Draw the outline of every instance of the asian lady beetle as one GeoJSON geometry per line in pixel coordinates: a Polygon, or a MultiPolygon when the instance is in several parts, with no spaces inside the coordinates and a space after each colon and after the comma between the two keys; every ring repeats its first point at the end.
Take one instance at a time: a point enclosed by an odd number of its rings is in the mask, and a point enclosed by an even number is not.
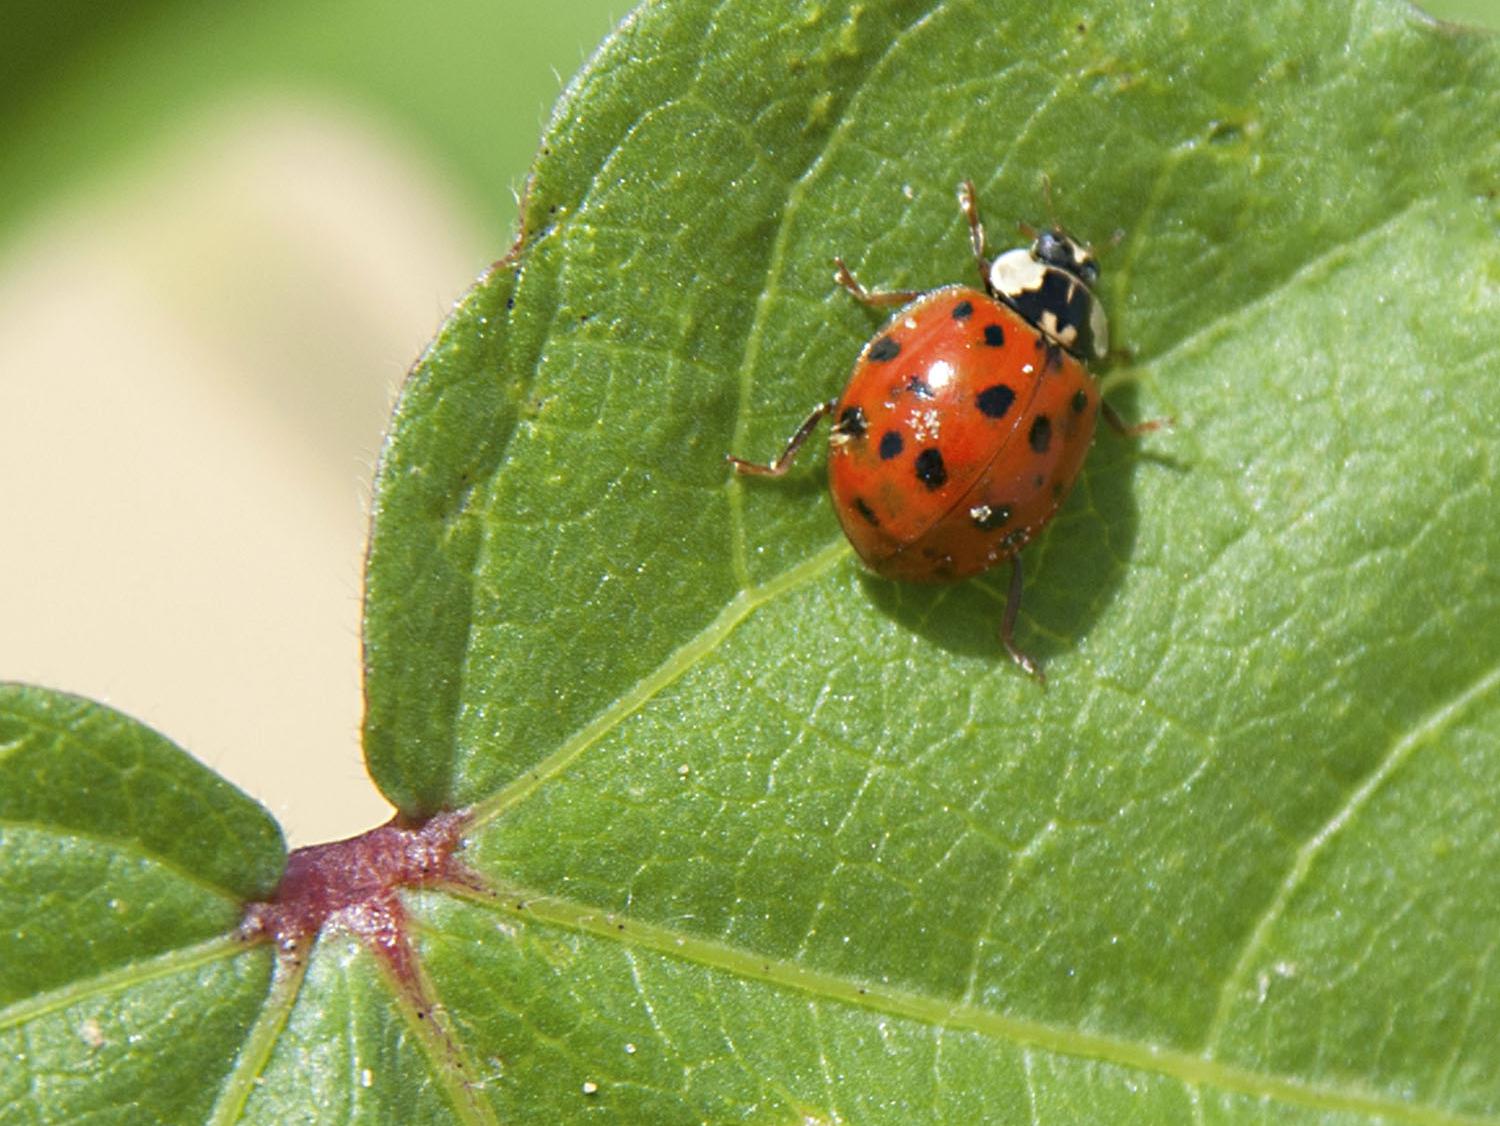
{"type": "Polygon", "coordinates": [[[865,565],[882,576],[916,583],[967,579],[1009,558],[1013,570],[998,635],[1008,653],[1027,673],[1044,682],[1038,663],[1012,640],[1023,585],[1019,553],[1049,521],[1069,494],[1090,445],[1100,411],[1115,430],[1128,436],[1158,427],[1155,421],[1128,428],[1101,397],[1096,381],[1084,365],[1108,354],[1107,319],[1092,290],[1099,270],[1091,250],[1057,227],[1034,232],[1031,247],[1012,249],[990,261],[972,182],[964,181],[957,192],[984,289],[952,285],[926,292],[867,290],[837,258],[836,282],[869,307],[904,306],[862,350],[843,395],[815,407],[774,462],[759,464],[728,456],[738,473],[781,477],[822,417],[833,413],[829,465],[830,492],[844,532],[865,565]]]}

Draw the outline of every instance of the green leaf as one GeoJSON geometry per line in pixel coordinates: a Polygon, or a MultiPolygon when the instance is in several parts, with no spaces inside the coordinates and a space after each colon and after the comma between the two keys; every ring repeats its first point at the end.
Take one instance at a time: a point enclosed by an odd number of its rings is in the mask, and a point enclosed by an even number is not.
{"type": "MultiPolygon", "coordinates": [[[[1500,355],[1500,65],[1494,40],[1443,29],[1395,3],[1050,7],[975,3],[678,2],[640,9],[575,81],[549,129],[522,212],[523,240],[459,308],[407,384],[380,471],[366,604],[367,753],[375,779],[408,817],[470,805],[461,873],[404,901],[416,969],[403,977],[401,947],[330,931],[310,950],[288,943],[271,980],[264,947],[201,944],[151,962],[235,979],[195,985],[189,1002],[259,996],[221,1024],[242,1030],[159,1117],[187,1121],[211,1099],[215,1120],[566,1121],[595,1111],[626,1121],[1500,1121],[1500,1000],[1492,954],[1500,917],[1500,646],[1494,423],[1500,390],[1486,375],[1500,355]],[[828,510],[816,453],[780,482],[731,479],[723,453],[770,457],[811,404],[837,391],[873,320],[830,283],[834,253],[871,283],[926,287],[972,275],[954,184],[973,176],[996,236],[1010,217],[1045,220],[1044,172],[1062,222],[1104,249],[1103,298],[1128,355],[1106,372],[1110,399],[1129,417],[1172,416],[1174,428],[1133,443],[1102,434],[1078,489],[1028,558],[1021,641],[1048,661],[1046,692],[1017,672],[994,639],[1004,581],[904,588],[863,576],[828,510]]],[[[97,1036],[67,1005],[76,993],[151,1003],[145,983],[117,991],[107,970],[0,1009],[21,1058],[43,1019],[59,1021],[45,1075],[87,1071],[97,1036]]],[[[15,1067],[0,1071],[0,1096],[45,1120],[66,1117],[15,1067]]]]}
{"type": "Polygon", "coordinates": [[[1500,1114],[1500,1003],[1490,959],[1500,898],[1492,788],[1500,779],[1500,593],[1492,572],[1500,324],[1496,46],[1385,2],[1291,7],[683,3],[643,8],[576,81],[552,124],[523,211],[523,243],[461,307],[408,385],[384,461],[369,574],[367,747],[377,781],[408,812],[479,802],[467,860],[506,893],[498,905],[432,908],[431,971],[473,1057],[500,1060],[499,1116],[576,1114],[591,1096],[626,1118],[963,1116],[1106,1120],[1332,1114],[1419,1119],[1500,1114]],[[1028,561],[1021,639],[1049,662],[1046,693],[1015,672],[993,639],[1004,579],[919,590],[862,577],[827,508],[817,455],[779,482],[731,479],[723,452],[770,457],[812,403],[835,392],[875,321],[829,282],[835,253],[871,283],[923,287],[971,276],[954,184],[973,176],[996,234],[1012,219],[1045,220],[1044,172],[1063,222],[1105,249],[1101,291],[1125,349],[1106,386],[1127,417],[1173,416],[1173,429],[1132,444],[1102,434],[1082,484],[1028,561]]]}
{"type": "Polygon", "coordinates": [[[0,1103],[20,1115],[15,1121],[70,1122],[118,1117],[121,1107],[151,1107],[155,1122],[189,1122],[205,1117],[263,1000],[273,962],[268,948],[249,949],[229,936],[240,919],[243,898],[267,895],[279,877],[285,854],[280,832],[266,812],[159,735],[99,705],[42,689],[0,684],[0,1061],[0,1103]]]}

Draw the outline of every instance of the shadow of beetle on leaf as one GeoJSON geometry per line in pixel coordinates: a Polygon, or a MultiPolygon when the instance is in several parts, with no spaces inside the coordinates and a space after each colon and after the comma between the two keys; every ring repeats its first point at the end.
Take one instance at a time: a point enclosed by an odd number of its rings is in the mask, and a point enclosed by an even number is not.
{"type": "MultiPolygon", "coordinates": [[[[1140,517],[1131,482],[1143,460],[1181,468],[1173,459],[1151,452],[1152,442],[1159,442],[1162,431],[1126,438],[1100,425],[1079,480],[1055,517],[1021,555],[1025,587],[1016,628],[1016,642],[1045,668],[1053,658],[1070,650],[1088,633],[1121,586],[1135,546],[1140,517]]],[[[867,572],[860,576],[873,606],[899,624],[951,653],[988,658],[1024,679],[999,640],[999,626],[1005,605],[1010,566],[1003,562],[980,576],[955,583],[914,584],[891,581],[867,572]]],[[[1129,384],[1110,390],[1109,403],[1128,421],[1138,418],[1136,388],[1129,384]]]]}

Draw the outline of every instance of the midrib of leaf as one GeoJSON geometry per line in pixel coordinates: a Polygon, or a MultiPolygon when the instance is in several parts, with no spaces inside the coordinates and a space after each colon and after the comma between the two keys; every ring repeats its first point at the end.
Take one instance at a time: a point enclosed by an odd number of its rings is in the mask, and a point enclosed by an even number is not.
{"type": "Polygon", "coordinates": [[[18,1026],[93,997],[118,993],[150,981],[170,976],[195,967],[243,954],[247,946],[235,936],[223,936],[190,946],[170,950],[160,955],[132,962],[24,999],[0,1011],[0,1030],[18,1026]]]}
{"type": "Polygon", "coordinates": [[[1253,928],[1222,987],[1217,1008],[1205,1038],[1205,1052],[1211,1054],[1217,1046],[1251,964],[1271,930],[1282,917],[1294,894],[1302,885],[1321,851],[1362,809],[1419,748],[1462,715],[1464,711],[1500,685],[1500,665],[1490,669],[1449,700],[1428,712],[1391,746],[1376,768],[1354,789],[1340,808],[1299,848],[1277,892],[1253,928]]]}
{"type": "Polygon", "coordinates": [[[598,907],[516,887],[495,888],[498,898],[454,890],[455,895],[494,911],[497,903],[514,904],[523,917],[680,959],[742,979],[805,993],[820,1001],[866,1009],[954,1031],[967,1031],[1027,1048],[1093,1060],[1178,1081],[1189,1088],[1204,1087],[1314,1110],[1345,1113],[1422,1126],[1498,1126],[1500,1118],[1465,1114],[1331,1086],[1305,1084],[1286,1078],[1224,1064],[1214,1059],[1141,1041],[1118,1038],[1006,1015],[996,1011],[807,968],[792,961],[767,958],[747,949],[602,910],[598,907]]]}
{"type": "MultiPolygon", "coordinates": [[[[242,899],[235,891],[220,884],[207,881],[200,870],[184,868],[177,859],[170,857],[152,847],[140,848],[141,838],[127,830],[118,835],[109,835],[76,825],[0,819],[0,828],[15,828],[51,833],[65,832],[69,839],[94,841],[111,849],[131,853],[148,860],[183,881],[238,906],[242,899]]],[[[51,735],[55,746],[64,747],[78,734],[64,723],[54,721],[51,716],[28,709],[18,716],[31,730],[44,730],[51,735]]],[[[216,807],[209,813],[225,830],[226,835],[234,836],[238,830],[224,821],[223,807],[216,807]]],[[[4,745],[0,760],[18,751],[25,741],[22,735],[16,742],[4,745]]],[[[141,745],[140,732],[130,734],[131,744],[138,749],[141,745]]]]}
{"type": "MultiPolygon", "coordinates": [[[[498,1121],[492,1108],[470,1078],[481,1074],[465,1052],[463,1043],[456,1037],[441,1005],[432,1005],[426,1011],[419,1010],[411,993],[397,984],[389,972],[389,967],[381,962],[381,967],[396,999],[396,1007],[426,1059],[431,1072],[445,1093],[456,1121],[467,1126],[498,1126],[498,1121]]],[[[436,999],[437,994],[418,963],[417,970],[423,996],[436,999]]]]}
{"type": "MultiPolygon", "coordinates": [[[[219,1095],[207,1120],[209,1126],[227,1126],[240,1121],[295,1007],[313,957],[310,943],[291,953],[277,952],[272,985],[254,1025],[245,1038],[232,1068],[221,1085],[219,1095]]],[[[455,1121],[471,1126],[495,1126],[497,1120],[468,1077],[478,1073],[436,1008],[420,1015],[409,993],[387,976],[394,1008],[401,1015],[415,1043],[425,1057],[431,1074],[447,1095],[455,1121]],[[454,1056],[460,1057],[462,1067],[454,1067],[454,1056]]],[[[423,984],[427,995],[436,995],[429,984],[423,984]]]]}
{"type": "Polygon", "coordinates": [[[29,831],[66,839],[71,844],[90,842],[99,845],[113,852],[145,861],[169,874],[173,879],[192,886],[221,900],[228,906],[238,907],[242,900],[218,884],[209,882],[201,872],[189,869],[151,849],[139,847],[139,837],[106,834],[70,825],[62,825],[31,820],[0,819],[0,830],[8,829],[29,831]]]}
{"type": "Polygon", "coordinates": [[[471,828],[477,828],[518,805],[543,784],[563,771],[587,750],[724,643],[743,620],[760,607],[807,582],[817,578],[850,553],[848,542],[840,538],[760,586],[742,589],[702,631],[670,653],[655,669],[632,685],[552,753],[514,781],[472,808],[471,828]]]}
{"type": "Polygon", "coordinates": [[[221,1085],[219,1095],[207,1120],[208,1126],[228,1126],[239,1121],[293,1009],[309,964],[308,957],[284,957],[277,955],[275,962],[272,985],[254,1025],[244,1040],[233,1066],[221,1085]]]}

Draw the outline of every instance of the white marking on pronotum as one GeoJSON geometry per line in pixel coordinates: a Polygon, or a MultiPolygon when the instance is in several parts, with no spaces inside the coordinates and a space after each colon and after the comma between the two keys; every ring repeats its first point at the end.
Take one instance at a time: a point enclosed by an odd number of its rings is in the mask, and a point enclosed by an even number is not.
{"type": "Polygon", "coordinates": [[[994,260],[990,267],[989,284],[995,292],[1008,296],[1039,290],[1049,267],[1031,254],[1030,250],[1018,248],[1006,252],[994,260]]]}

